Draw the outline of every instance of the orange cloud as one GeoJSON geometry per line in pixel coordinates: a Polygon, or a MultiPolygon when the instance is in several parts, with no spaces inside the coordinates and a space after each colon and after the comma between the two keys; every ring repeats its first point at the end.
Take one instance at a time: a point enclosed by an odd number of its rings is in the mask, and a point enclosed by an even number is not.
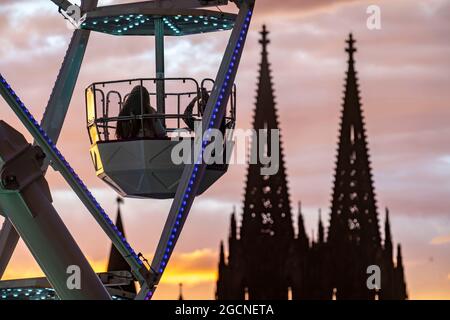
{"type": "Polygon", "coordinates": [[[176,284],[181,283],[198,284],[204,282],[208,282],[215,281],[217,277],[216,273],[217,269],[218,254],[210,249],[202,249],[193,251],[194,252],[174,254],[166,271],[160,282],[165,283],[176,284]]]}
{"type": "Polygon", "coordinates": [[[416,300],[450,300],[450,294],[447,292],[424,292],[426,293],[421,293],[417,294],[414,298],[416,300]]]}
{"type": "MultiPolygon", "coordinates": [[[[21,263],[16,265],[12,268],[7,268],[1,280],[7,280],[28,278],[43,277],[45,276],[37,263],[33,260],[27,259],[26,263],[21,263]]],[[[87,258],[90,264],[96,272],[106,272],[106,264],[107,264],[106,260],[94,260],[87,258]]]]}
{"type": "MultiPolygon", "coordinates": [[[[176,251],[173,255],[161,281],[162,284],[174,284],[185,283],[195,285],[205,282],[215,281],[217,277],[217,269],[218,253],[210,249],[201,249],[190,252],[178,253],[176,251]]],[[[33,263],[26,263],[7,269],[2,280],[16,279],[34,277],[43,277],[44,275],[37,264],[33,260],[33,263]]],[[[96,260],[88,258],[91,265],[96,272],[106,272],[107,259],[96,260]]],[[[152,255],[148,254],[144,256],[150,257],[152,255]]]]}
{"type": "Polygon", "coordinates": [[[450,243],[450,235],[441,235],[443,236],[438,236],[432,239],[430,243],[433,245],[440,245],[448,243],[450,243]]]}

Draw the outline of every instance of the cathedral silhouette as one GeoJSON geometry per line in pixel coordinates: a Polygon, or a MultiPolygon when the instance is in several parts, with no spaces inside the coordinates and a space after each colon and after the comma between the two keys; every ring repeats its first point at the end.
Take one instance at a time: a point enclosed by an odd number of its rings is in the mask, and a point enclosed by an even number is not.
{"type": "MultiPolygon", "coordinates": [[[[228,244],[228,255],[226,258],[223,241],[220,245],[220,252],[216,296],[218,300],[241,299],[257,300],[264,299],[285,300],[291,298],[295,300],[308,299],[326,300],[335,299],[393,299],[400,300],[407,299],[407,295],[400,244],[398,245],[396,263],[393,258],[393,248],[388,209],[386,213],[383,242],[379,228],[379,221],[365,129],[354,62],[355,41],[350,33],[346,48],[349,58],[341,120],[329,226],[327,235],[319,215],[317,239],[309,239],[306,234],[300,205],[298,215],[298,233],[294,231],[282,146],[280,141],[280,164],[278,174],[266,176],[260,174],[261,164],[249,164],[247,176],[241,225],[238,230],[235,212],[231,216],[231,223],[228,244]],[[369,289],[366,282],[369,276],[367,268],[374,265],[381,269],[381,288],[369,289]]],[[[262,55],[253,129],[278,129],[279,125],[268,59],[268,33],[264,25],[261,35],[262,55]]],[[[258,147],[259,143],[254,143],[251,147],[258,147]]]]}

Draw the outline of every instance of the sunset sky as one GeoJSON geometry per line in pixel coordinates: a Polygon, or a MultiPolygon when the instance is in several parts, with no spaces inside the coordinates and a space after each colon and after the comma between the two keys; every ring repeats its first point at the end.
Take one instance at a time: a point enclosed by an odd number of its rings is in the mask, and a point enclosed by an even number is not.
{"type": "MultiPolygon", "coordinates": [[[[356,66],[358,73],[381,223],[384,223],[384,207],[390,208],[393,241],[402,245],[408,292],[411,299],[450,299],[450,0],[353,0],[257,0],[253,22],[237,79],[238,91],[238,128],[250,128],[254,105],[260,52],[258,32],[264,22],[270,31],[269,55],[280,119],[293,215],[297,215],[297,202],[301,201],[308,234],[316,233],[319,207],[328,225],[337,137],[346,65],[345,40],[351,31],[357,41],[356,66]],[[381,8],[382,30],[368,30],[366,7],[375,3],[381,8]]],[[[72,34],[54,4],[45,0],[0,0],[0,72],[10,83],[37,119],[41,118],[72,34]]],[[[240,215],[244,187],[245,165],[232,165],[227,176],[196,200],[172,259],[155,296],[156,299],[176,299],[178,294],[178,283],[183,281],[185,299],[212,299],[214,295],[220,240],[227,239],[230,213],[235,205],[240,215]]],[[[115,218],[115,193],[96,177],[89,156],[89,143],[85,120],[84,89],[92,82],[154,76],[154,39],[147,37],[116,37],[93,32],[58,146],[110,215],[115,218]]],[[[55,206],[81,248],[97,271],[105,271],[110,242],[62,178],[50,169],[47,176],[50,183],[55,206]]],[[[166,68],[168,77],[193,77],[197,79],[215,76],[230,33],[224,33],[166,39],[166,68]]],[[[171,203],[164,200],[127,200],[122,209],[126,234],[132,246],[151,260],[171,203]]],[[[27,249],[21,241],[4,276],[8,279],[43,275],[27,249]]],[[[0,118],[11,124],[31,139],[5,102],[0,98],[0,118]]],[[[99,1],[100,5],[134,1],[99,1]]]]}

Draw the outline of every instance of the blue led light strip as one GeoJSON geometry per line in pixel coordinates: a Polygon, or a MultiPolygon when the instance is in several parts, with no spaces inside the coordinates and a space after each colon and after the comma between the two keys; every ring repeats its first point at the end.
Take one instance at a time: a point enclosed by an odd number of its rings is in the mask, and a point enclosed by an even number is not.
{"type": "Polygon", "coordinates": [[[171,22],[168,18],[164,17],[166,18],[163,18],[164,23],[173,31],[177,34],[181,33],[180,32],[180,30],[173,24],[171,22]]]}
{"type": "MultiPolygon", "coordinates": [[[[239,56],[242,52],[243,47],[250,23],[252,14],[251,8],[246,14],[245,21],[240,32],[238,40],[233,52],[230,63],[222,87],[220,88],[219,95],[211,115],[210,121],[207,125],[207,133],[202,141],[202,149],[194,165],[193,172],[189,180],[189,184],[185,192],[181,201],[181,205],[179,209],[175,223],[165,249],[164,255],[158,267],[158,279],[162,276],[181,230],[182,219],[187,217],[189,209],[189,201],[195,198],[195,194],[191,193],[193,185],[199,183],[205,168],[205,164],[203,162],[203,154],[207,145],[209,142],[211,130],[219,126],[221,120],[219,116],[220,109],[226,108],[226,102],[229,96],[227,92],[229,92],[232,85],[232,78],[236,73],[238,65],[239,56]]],[[[144,300],[150,300],[156,288],[150,288],[144,300]]]]}
{"type": "Polygon", "coordinates": [[[46,132],[39,124],[2,75],[0,73],[0,92],[4,98],[46,154],[52,161],[55,168],[59,171],[88,209],[117,248],[124,258],[129,264],[133,272],[138,279],[140,283],[146,282],[145,277],[141,273],[142,269],[147,270],[143,265],[143,263],[122,234],[118,229],[98,202],[58,149],[46,132]]]}

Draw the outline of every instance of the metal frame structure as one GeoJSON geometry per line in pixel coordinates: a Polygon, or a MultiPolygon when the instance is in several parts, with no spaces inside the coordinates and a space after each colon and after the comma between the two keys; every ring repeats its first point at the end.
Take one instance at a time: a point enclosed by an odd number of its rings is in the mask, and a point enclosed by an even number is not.
{"type": "MultiPolygon", "coordinates": [[[[43,162],[41,169],[44,174],[49,164],[62,175],[101,227],[130,266],[133,274],[142,287],[135,299],[151,299],[158,283],[167,265],[194,200],[200,183],[206,168],[202,158],[203,151],[208,144],[210,130],[219,128],[231,94],[254,8],[255,0],[233,0],[239,9],[232,32],[211,93],[202,122],[203,136],[196,137],[197,142],[201,147],[195,156],[196,162],[185,166],[177,191],[159,241],[150,269],[147,268],[90,192],[58,149],[56,145],[70,102],[89,39],[90,30],[84,29],[75,30],[48,104],[41,124],[38,123],[5,79],[0,74],[0,93],[42,149],[48,160],[43,162]]],[[[123,12],[132,12],[147,9],[169,10],[176,15],[178,10],[186,9],[195,10],[201,8],[228,4],[228,0],[159,0],[109,6],[97,7],[97,0],[82,0],[81,11],[89,16],[100,15],[106,11],[123,12]]],[[[0,278],[9,261],[19,238],[15,224],[9,219],[11,210],[5,210],[7,218],[0,233],[0,278]]],[[[156,24],[155,31],[157,63],[157,78],[164,78],[164,67],[163,34],[156,24]]],[[[57,294],[64,298],[104,299],[107,291],[75,296],[65,296],[63,288],[55,288],[57,294]]],[[[158,110],[164,111],[164,81],[158,87],[158,110]]],[[[62,10],[67,11],[72,4],[65,0],[50,0],[62,10]]],[[[51,278],[61,277],[61,270],[43,270],[52,284],[51,278]]],[[[33,215],[37,209],[25,204],[24,208],[33,215]]],[[[50,231],[36,225],[37,233],[43,233],[50,231]]],[[[45,252],[40,252],[38,259],[47,259],[45,252]]],[[[6,208],[4,199],[0,198],[0,208],[6,208]]],[[[36,244],[29,242],[28,246],[32,252],[36,244]]],[[[0,194],[4,190],[0,186],[0,194]]],[[[57,263],[64,263],[63,259],[57,263]]],[[[75,251],[78,247],[74,244],[75,251]]],[[[66,233],[70,236],[68,229],[66,233]]]]}

